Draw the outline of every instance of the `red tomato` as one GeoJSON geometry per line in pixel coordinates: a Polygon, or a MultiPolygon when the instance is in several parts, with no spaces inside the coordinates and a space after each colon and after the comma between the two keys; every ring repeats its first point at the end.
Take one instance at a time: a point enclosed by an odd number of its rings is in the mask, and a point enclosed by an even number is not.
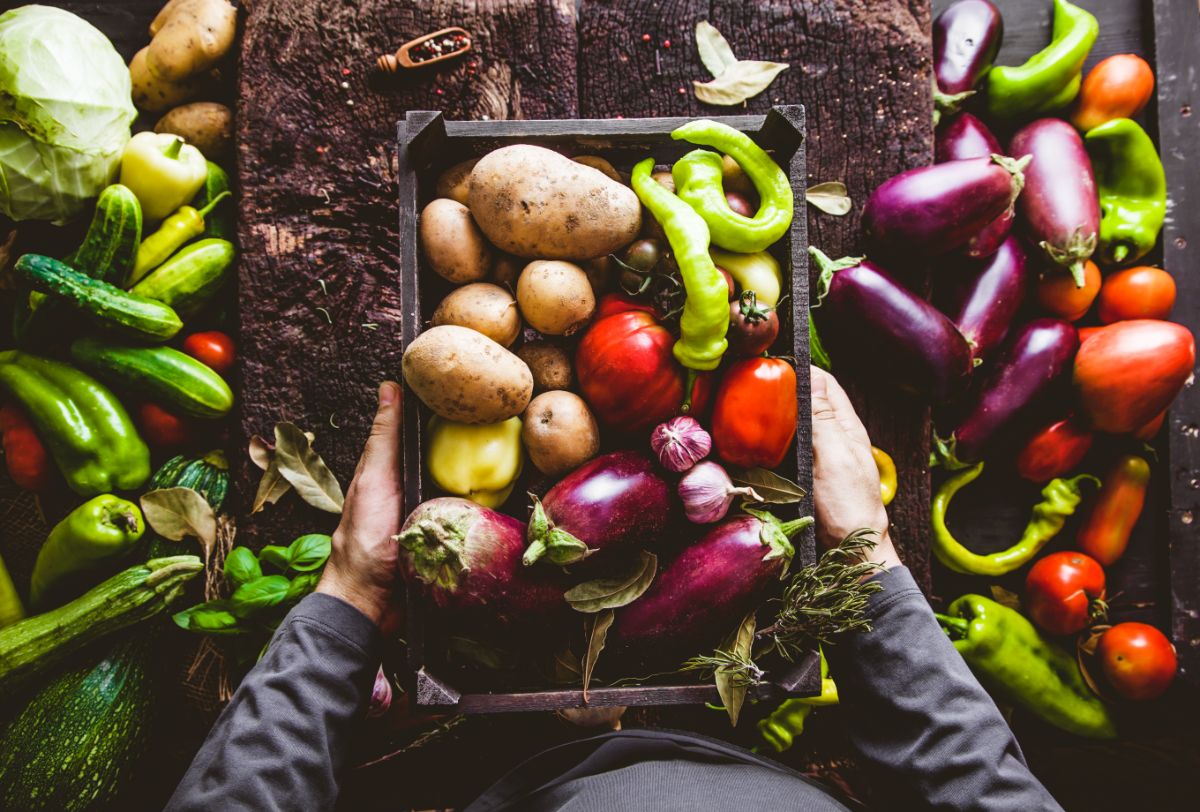
{"type": "Polygon", "coordinates": [[[655,314],[655,309],[652,304],[620,292],[605,294],[600,301],[593,319],[597,321],[608,316],[631,311],[638,311],[655,314]]]}
{"type": "Polygon", "coordinates": [[[724,268],[717,266],[717,270],[721,273],[726,283],[729,292],[728,301],[734,301],[740,296],[740,291],[736,282],[731,274],[724,268]]]}
{"type": "Polygon", "coordinates": [[[1050,554],[1037,561],[1027,574],[1025,600],[1028,613],[1035,623],[1050,634],[1062,636],[1076,634],[1088,626],[1093,601],[1103,598],[1105,593],[1105,574],[1099,563],[1083,553],[1067,551],[1050,554]]]}
{"type": "Polygon", "coordinates": [[[47,451],[25,411],[14,404],[5,404],[0,410],[0,431],[3,435],[2,441],[6,466],[12,480],[18,487],[35,493],[45,490],[53,480],[53,464],[47,451]]]}
{"type": "Polygon", "coordinates": [[[758,304],[753,291],[746,291],[739,300],[730,303],[730,322],[727,334],[730,354],[744,358],[764,354],[774,342],[779,332],[779,320],[775,308],[758,304]]]}
{"type": "Polygon", "coordinates": [[[1097,651],[1104,673],[1113,690],[1125,698],[1138,701],[1156,698],[1165,692],[1176,676],[1177,658],[1174,646],[1157,628],[1143,623],[1127,622],[1115,625],[1101,636],[1097,651]]]}
{"type": "Polygon", "coordinates": [[[1080,343],[1081,346],[1087,340],[1101,331],[1104,327],[1090,326],[1080,327],[1079,326],[1078,331],[1080,343]]]}
{"type": "MultiPolygon", "coordinates": [[[[679,413],[683,402],[687,372],[675,361],[672,350],[676,338],[649,312],[628,310],[595,321],[583,336],[577,349],[575,366],[582,394],[602,422],[619,429],[631,431],[655,425],[679,413]]],[[[693,413],[702,412],[709,391],[711,375],[697,375],[691,404],[693,413]]]]}
{"type": "Polygon", "coordinates": [[[1138,430],[1132,434],[1135,438],[1144,442],[1150,442],[1160,432],[1168,412],[1164,410],[1138,430]]]}
{"type": "Polygon", "coordinates": [[[1098,317],[1103,324],[1136,319],[1164,319],[1171,313],[1176,297],[1176,284],[1172,276],[1164,270],[1151,267],[1133,267],[1110,274],[1104,281],[1098,298],[1098,317]]]}
{"type": "Polygon", "coordinates": [[[219,331],[209,331],[190,335],[183,341],[182,349],[186,354],[200,361],[222,375],[227,374],[233,367],[236,359],[234,342],[228,335],[219,331]]]}
{"type": "Polygon", "coordinates": [[[1102,479],[1101,489],[1079,529],[1075,545],[1105,566],[1110,566],[1122,556],[1127,546],[1134,526],[1144,507],[1151,471],[1147,460],[1135,455],[1126,455],[1119,458],[1102,479]]]}
{"type": "Polygon", "coordinates": [[[137,423],[141,434],[148,444],[158,449],[173,449],[185,445],[192,437],[192,426],[188,421],[173,414],[154,403],[147,402],[140,405],[137,411],[137,423]]]}
{"type": "Polygon", "coordinates": [[[1077,352],[1073,375],[1074,383],[1084,415],[1097,430],[1117,434],[1135,432],[1170,405],[1192,373],[1195,363],[1195,341],[1190,331],[1183,326],[1165,321],[1141,319],[1114,323],[1090,336],[1077,352]]]}
{"type": "Polygon", "coordinates": [[[1019,474],[1030,481],[1043,483],[1068,473],[1080,463],[1091,447],[1094,437],[1093,433],[1080,426],[1070,418],[1053,423],[1043,428],[1028,441],[1018,456],[1016,465],[1019,474]]]}
{"type": "Polygon", "coordinates": [[[1088,74],[1082,83],[1071,120],[1081,130],[1085,132],[1115,118],[1133,118],[1145,107],[1153,92],[1155,81],[1153,70],[1145,60],[1135,54],[1117,54],[1102,60],[1088,74]]]}
{"type": "Polygon", "coordinates": [[[796,391],[796,374],[791,364],[780,358],[755,357],[737,361],[725,372],[717,392],[712,420],[712,436],[717,455],[725,462],[735,466],[772,468],[781,464],[795,435],[798,406],[796,391]]]}
{"type": "Polygon", "coordinates": [[[1040,308],[1049,314],[1070,321],[1075,321],[1086,315],[1101,288],[1101,274],[1095,263],[1088,261],[1085,266],[1085,285],[1081,288],[1076,286],[1074,279],[1070,274],[1055,270],[1043,272],[1035,285],[1035,296],[1040,308]]]}

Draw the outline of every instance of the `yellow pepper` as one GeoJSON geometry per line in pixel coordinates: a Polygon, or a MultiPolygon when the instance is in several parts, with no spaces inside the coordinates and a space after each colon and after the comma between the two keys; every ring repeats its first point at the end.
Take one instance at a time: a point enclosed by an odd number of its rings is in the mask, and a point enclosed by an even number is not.
{"type": "Polygon", "coordinates": [[[453,422],[435,416],[428,425],[426,458],[429,471],[436,485],[448,493],[464,497],[488,508],[497,508],[508,498],[522,469],[523,455],[520,437],[522,426],[519,416],[498,423],[479,425],[453,422]]]}
{"type": "Polygon", "coordinates": [[[715,264],[729,272],[736,282],[743,290],[754,290],[758,303],[768,307],[775,307],[781,298],[783,277],[779,262],[767,251],[748,254],[740,254],[727,252],[714,247],[710,249],[710,254],[715,264]]]}
{"type": "Polygon", "coordinates": [[[120,183],[131,189],[140,202],[145,220],[152,223],[162,220],[190,201],[204,185],[209,170],[202,152],[175,134],[147,132],[138,133],[127,142],[122,155],[120,171],[120,183]]]}
{"type": "Polygon", "coordinates": [[[871,450],[880,476],[882,501],[885,506],[889,505],[896,495],[898,483],[897,478],[897,472],[894,462],[888,453],[877,447],[872,446],[871,450]]]}

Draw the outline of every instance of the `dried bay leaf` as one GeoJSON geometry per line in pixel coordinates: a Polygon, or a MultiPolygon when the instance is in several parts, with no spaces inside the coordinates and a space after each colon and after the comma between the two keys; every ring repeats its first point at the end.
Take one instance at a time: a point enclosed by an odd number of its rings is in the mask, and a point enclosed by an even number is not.
{"type": "Polygon", "coordinates": [[[993,584],[990,588],[993,599],[998,603],[1008,608],[1020,611],[1021,598],[1019,594],[998,585],[993,584]]]}
{"type": "Polygon", "coordinates": [[[596,663],[605,646],[607,634],[615,618],[615,613],[611,610],[604,610],[585,622],[585,628],[587,636],[587,648],[583,664],[582,686],[584,702],[587,701],[589,687],[596,663]]]}
{"type": "MultiPolygon", "coordinates": [[[[729,716],[732,726],[736,727],[749,685],[744,676],[725,667],[718,667],[714,673],[714,678],[719,695],[729,716]]],[[[746,660],[750,659],[756,628],[756,615],[752,611],[743,619],[738,628],[724,648],[736,657],[746,660]]]]}
{"type": "Polygon", "coordinates": [[[695,37],[697,48],[701,62],[714,78],[718,78],[731,66],[738,62],[727,40],[713,25],[706,21],[701,21],[696,24],[695,37]]]}
{"type": "Polygon", "coordinates": [[[653,553],[642,552],[637,560],[625,571],[616,575],[582,583],[565,592],[564,597],[574,610],[589,614],[625,606],[637,599],[648,589],[657,572],[657,558],[653,553]]]}
{"type": "Polygon", "coordinates": [[[311,446],[311,439],[294,424],[283,422],[275,425],[276,445],[274,459],[281,475],[297,492],[304,501],[316,508],[333,513],[341,513],[344,501],[344,494],[336,478],[320,456],[311,446]]]}
{"type": "Polygon", "coordinates": [[[796,483],[767,469],[759,468],[733,469],[729,471],[731,479],[738,486],[752,488],[759,497],[760,502],[766,504],[793,504],[802,501],[806,495],[805,490],[796,483]]]}
{"type": "Polygon", "coordinates": [[[789,64],[754,60],[741,60],[728,67],[718,78],[708,82],[693,81],[696,99],[709,104],[724,106],[737,105],[757,95],[766,89],[780,73],[788,68],[789,64]]]}
{"type": "Polygon", "coordinates": [[[853,204],[845,184],[839,181],[829,181],[811,186],[806,191],[806,201],[822,212],[837,216],[844,216],[852,210],[853,204]]]}
{"type": "Polygon", "coordinates": [[[216,543],[217,527],[216,516],[211,506],[198,492],[190,488],[175,487],[150,491],[141,497],[140,502],[145,519],[154,531],[165,538],[176,541],[193,536],[199,541],[207,559],[216,543]]]}

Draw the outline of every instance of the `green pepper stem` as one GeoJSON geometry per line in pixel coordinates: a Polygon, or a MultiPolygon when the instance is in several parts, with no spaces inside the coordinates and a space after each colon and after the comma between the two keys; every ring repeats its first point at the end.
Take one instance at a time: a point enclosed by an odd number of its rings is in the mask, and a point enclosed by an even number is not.
{"type": "Polygon", "coordinates": [[[694,390],[697,377],[697,371],[689,368],[687,371],[687,376],[685,386],[685,396],[680,408],[684,414],[688,414],[691,409],[694,390]]]}
{"type": "Polygon", "coordinates": [[[966,619],[947,615],[940,613],[935,613],[935,617],[940,625],[944,628],[951,637],[955,640],[955,632],[960,638],[966,636],[969,630],[969,623],[966,619]]]}
{"type": "Polygon", "coordinates": [[[212,199],[210,202],[197,212],[197,215],[203,220],[215,207],[217,205],[226,198],[232,196],[230,191],[227,190],[222,192],[212,199]]]}
{"type": "Polygon", "coordinates": [[[1127,245],[1123,243],[1120,243],[1113,248],[1112,253],[1112,258],[1115,263],[1122,263],[1128,255],[1129,249],[1127,245]]]}
{"type": "Polygon", "coordinates": [[[176,137],[163,151],[163,155],[167,158],[172,159],[177,159],[184,143],[184,138],[176,137]]]}

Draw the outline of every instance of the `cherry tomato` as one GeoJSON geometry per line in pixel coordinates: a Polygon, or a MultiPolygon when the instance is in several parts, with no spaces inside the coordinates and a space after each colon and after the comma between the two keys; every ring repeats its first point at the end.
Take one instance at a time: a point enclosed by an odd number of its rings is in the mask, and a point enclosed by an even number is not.
{"type": "Polygon", "coordinates": [[[228,335],[219,331],[210,331],[191,334],[185,339],[182,346],[184,353],[200,361],[222,375],[227,374],[233,367],[236,359],[234,342],[228,335]]]}
{"type": "Polygon", "coordinates": [[[193,428],[188,421],[175,415],[154,403],[147,402],[140,405],[137,410],[137,422],[140,433],[149,445],[161,449],[174,449],[185,445],[192,438],[193,428]]]}
{"type": "Polygon", "coordinates": [[[1088,261],[1085,266],[1085,285],[1081,288],[1076,286],[1073,277],[1069,274],[1054,270],[1043,272],[1036,284],[1035,295],[1038,305],[1047,313],[1069,321],[1075,321],[1086,315],[1101,288],[1101,274],[1095,263],[1088,261]]]}
{"type": "Polygon", "coordinates": [[[712,420],[712,435],[717,456],[726,463],[737,466],[774,468],[782,463],[795,434],[798,406],[796,391],[796,373],[791,364],[780,358],[753,357],[734,362],[724,374],[717,392],[712,420]]]}
{"type": "Polygon", "coordinates": [[[758,305],[754,291],[745,291],[739,300],[730,303],[730,323],[727,335],[730,352],[737,356],[746,357],[761,355],[772,345],[779,333],[779,321],[775,308],[758,305]]]}
{"type": "Polygon", "coordinates": [[[1030,438],[1018,456],[1016,465],[1019,475],[1033,482],[1043,483],[1068,473],[1080,463],[1091,447],[1094,437],[1093,433],[1071,419],[1057,421],[1043,428],[1030,438]]]}
{"type": "Polygon", "coordinates": [[[1172,276],[1164,270],[1151,267],[1133,267],[1110,274],[1103,282],[1098,299],[1098,317],[1103,324],[1135,319],[1165,319],[1171,313],[1176,297],[1176,284],[1172,276]]]}
{"type": "Polygon", "coordinates": [[[1085,132],[1113,119],[1135,117],[1147,104],[1154,90],[1155,80],[1153,71],[1145,60],[1135,54],[1119,54],[1104,59],[1092,69],[1082,83],[1072,121],[1076,127],[1085,132]]]}
{"type": "Polygon", "coordinates": [[[757,205],[752,202],[748,196],[737,192],[730,191],[725,193],[726,198],[730,209],[735,213],[747,217],[753,217],[757,211],[757,205]]]}
{"type": "Polygon", "coordinates": [[[1102,478],[1102,485],[1095,501],[1081,525],[1076,538],[1076,546],[1106,567],[1115,563],[1124,553],[1134,526],[1144,507],[1151,470],[1146,460],[1136,455],[1126,455],[1119,458],[1113,466],[1102,478]]]}
{"type": "Polygon", "coordinates": [[[1025,598],[1027,611],[1034,623],[1051,634],[1062,636],[1077,634],[1089,625],[1093,601],[1103,598],[1105,593],[1105,574],[1099,563],[1087,555],[1071,551],[1049,554],[1037,561],[1027,574],[1025,598]]]}
{"type": "Polygon", "coordinates": [[[722,274],[729,292],[728,300],[732,302],[738,299],[741,292],[736,282],[731,274],[724,268],[717,266],[717,270],[722,274]]]}
{"type": "Polygon", "coordinates": [[[1155,627],[1143,623],[1128,622],[1115,625],[1103,634],[1098,645],[1097,654],[1106,677],[1113,690],[1125,698],[1137,701],[1153,699],[1164,693],[1175,677],[1177,666],[1176,650],[1170,641],[1155,627]]]}
{"type": "Polygon", "coordinates": [[[53,481],[54,463],[25,411],[14,404],[4,404],[0,409],[0,432],[3,436],[2,443],[6,467],[13,482],[22,489],[37,493],[46,489],[53,481]]]}

